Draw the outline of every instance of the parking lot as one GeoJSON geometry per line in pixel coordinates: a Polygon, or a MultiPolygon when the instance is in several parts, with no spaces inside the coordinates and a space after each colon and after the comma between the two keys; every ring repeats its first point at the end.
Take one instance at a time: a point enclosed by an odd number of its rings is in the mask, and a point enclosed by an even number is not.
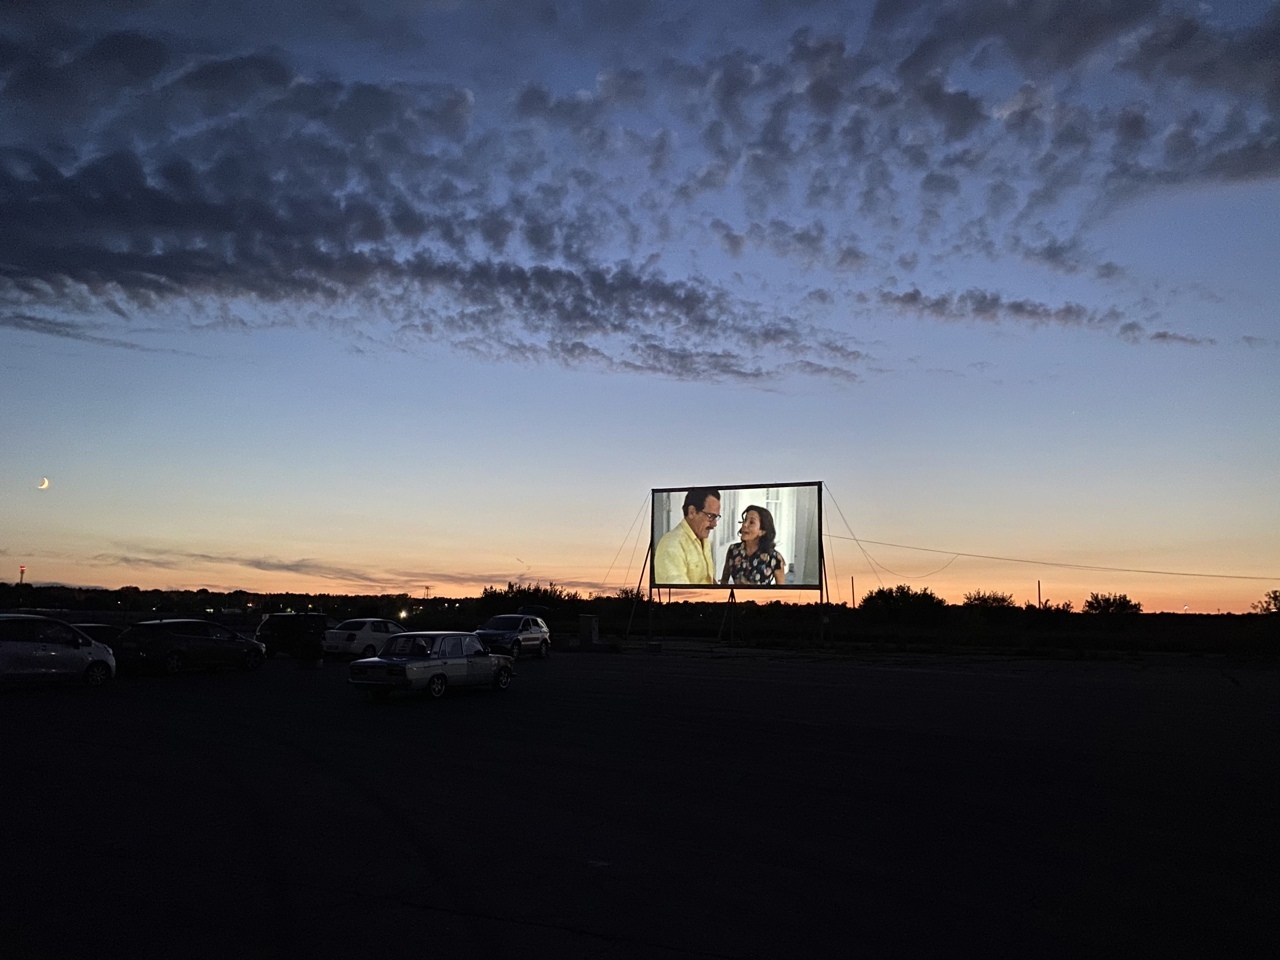
{"type": "Polygon", "coordinates": [[[1280,927],[1277,811],[1280,807],[1280,671],[1200,657],[1102,663],[950,658],[852,661],[666,650],[660,654],[560,653],[546,661],[521,659],[512,688],[368,704],[346,685],[342,662],[309,671],[277,658],[258,671],[119,678],[104,690],[20,689],[0,692],[3,739],[3,956],[312,957],[408,956],[684,958],[903,956],[1219,956],[1257,954],[1280,927]]]}

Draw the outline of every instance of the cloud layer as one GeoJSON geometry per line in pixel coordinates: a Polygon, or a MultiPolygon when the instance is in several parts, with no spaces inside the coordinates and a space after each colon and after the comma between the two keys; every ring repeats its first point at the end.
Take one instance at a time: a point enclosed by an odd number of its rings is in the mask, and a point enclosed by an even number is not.
{"type": "Polygon", "coordinates": [[[865,323],[902,312],[929,322],[1071,327],[1128,342],[1213,345],[1207,331],[1169,331],[1115,293],[1125,266],[1092,255],[1087,228],[1106,209],[1161,187],[1275,179],[1280,172],[1280,9],[1255,22],[1221,23],[1152,0],[928,3],[887,0],[851,19],[844,3],[761,1],[728,22],[714,11],[640,0],[607,3],[323,4],[307,18],[291,3],[235,4],[193,17],[194,5],[120,2],[5,7],[0,26],[0,328],[141,350],[158,317],[182,331],[218,302],[245,324],[313,321],[316,313],[393,348],[443,342],[468,353],[694,379],[856,378],[866,370],[865,323]],[[1049,303],[1034,284],[978,290],[957,266],[970,262],[1089,281],[1088,296],[1049,303]]]}

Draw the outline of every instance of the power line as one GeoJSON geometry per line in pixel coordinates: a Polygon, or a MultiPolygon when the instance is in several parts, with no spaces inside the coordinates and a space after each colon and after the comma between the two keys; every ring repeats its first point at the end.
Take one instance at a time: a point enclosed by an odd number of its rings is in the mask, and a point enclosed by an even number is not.
{"type": "Polygon", "coordinates": [[[1280,581],[1280,577],[1202,573],[1128,568],[985,555],[949,550],[944,550],[870,540],[857,538],[828,486],[824,482],[823,487],[828,498],[836,508],[849,533],[848,538],[827,532],[829,538],[849,540],[856,543],[879,580],[878,567],[895,576],[901,576],[874,560],[862,544],[869,544],[952,556],[950,560],[938,569],[922,577],[905,579],[924,579],[946,569],[956,558],[962,557],[1099,572],[1115,572],[1171,576],[1274,582],[1280,581]]]}
{"type": "MultiPolygon", "coordinates": [[[[636,514],[623,539],[601,582],[602,587],[607,587],[609,577],[620,555],[637,524],[649,499],[649,495],[647,494],[642,500],[636,514]]],[[[634,558],[635,546],[633,545],[632,553],[627,568],[628,575],[634,558]]],[[[637,534],[637,543],[640,538],[637,534]]]]}
{"type": "MultiPolygon", "coordinates": [[[[879,575],[878,566],[855,536],[852,535],[852,530],[839,505],[832,494],[829,487],[823,482],[823,488],[840,515],[841,519],[850,533],[851,537],[858,546],[863,555],[871,565],[872,572],[883,589],[884,584],[879,575]]],[[[828,533],[828,538],[834,538],[836,535],[828,533]]],[[[853,598],[855,602],[857,598],[853,598]]]]}
{"type": "Polygon", "coordinates": [[[1280,577],[1204,573],[1116,567],[1108,566],[1037,560],[970,553],[959,551],[937,549],[863,539],[852,536],[844,537],[829,533],[828,537],[853,541],[859,545],[868,544],[970,558],[1093,571],[1130,573],[1172,576],[1243,580],[1270,582],[1280,581],[1280,577]]]}

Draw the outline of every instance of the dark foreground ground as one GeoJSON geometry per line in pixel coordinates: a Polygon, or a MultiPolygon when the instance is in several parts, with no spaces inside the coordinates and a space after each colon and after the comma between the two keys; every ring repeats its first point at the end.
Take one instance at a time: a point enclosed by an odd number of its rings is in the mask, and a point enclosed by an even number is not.
{"type": "Polygon", "coordinates": [[[259,672],[120,679],[108,689],[0,691],[0,953],[5,957],[578,957],[609,958],[1271,956],[1280,922],[1280,671],[1202,658],[1102,663],[933,660],[858,662],[679,653],[659,654],[561,654],[549,661],[522,661],[511,690],[367,705],[346,684],[343,664],[307,672],[278,659],[259,672]]]}

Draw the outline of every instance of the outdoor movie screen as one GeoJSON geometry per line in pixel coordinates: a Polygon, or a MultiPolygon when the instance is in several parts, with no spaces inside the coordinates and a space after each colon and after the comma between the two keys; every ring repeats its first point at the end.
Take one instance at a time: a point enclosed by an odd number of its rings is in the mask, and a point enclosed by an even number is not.
{"type": "Polygon", "coordinates": [[[758,588],[821,589],[821,482],[759,486],[744,485],[652,489],[650,587],[750,589],[758,588]]]}

